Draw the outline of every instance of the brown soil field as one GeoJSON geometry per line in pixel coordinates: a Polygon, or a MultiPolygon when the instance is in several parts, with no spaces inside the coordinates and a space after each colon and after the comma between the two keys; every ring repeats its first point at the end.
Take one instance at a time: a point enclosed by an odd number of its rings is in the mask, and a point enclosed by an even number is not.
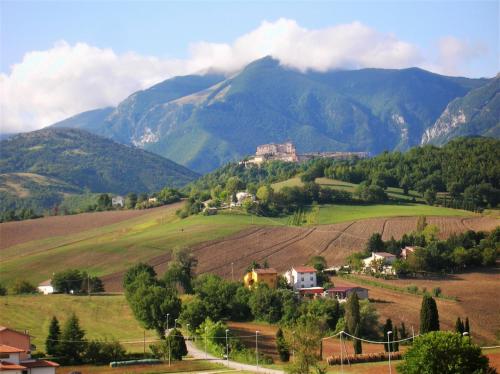
{"type": "MultiPolygon", "coordinates": [[[[440,318],[440,327],[445,330],[453,330],[457,317],[464,319],[468,317],[470,321],[472,339],[480,345],[498,344],[500,337],[500,293],[499,289],[500,279],[500,267],[489,271],[467,273],[452,275],[437,279],[405,279],[385,281],[379,279],[375,281],[391,284],[403,288],[409,285],[415,285],[421,289],[425,286],[430,292],[433,288],[440,287],[444,295],[457,297],[458,301],[447,300],[440,298],[436,299],[440,318]]],[[[399,324],[404,322],[409,332],[413,326],[416,334],[418,333],[419,315],[422,297],[398,292],[368,285],[361,285],[369,290],[369,296],[380,315],[381,322],[388,318],[392,319],[393,323],[399,324]]],[[[333,277],[335,284],[356,284],[333,277]]]]}
{"type": "Polygon", "coordinates": [[[276,342],[275,335],[277,330],[277,326],[253,322],[228,322],[228,326],[233,336],[238,337],[247,348],[252,350],[255,349],[255,332],[259,330],[258,341],[259,352],[265,355],[272,357],[275,362],[279,362],[279,357],[276,348],[276,342]]]}
{"type": "Polygon", "coordinates": [[[157,208],[141,210],[126,210],[86,213],[64,216],[54,216],[16,222],[12,222],[0,223],[0,250],[16,245],[34,240],[38,240],[52,237],[75,234],[80,232],[113,224],[154,212],[165,209],[169,209],[183,203],[178,203],[157,208]]]}

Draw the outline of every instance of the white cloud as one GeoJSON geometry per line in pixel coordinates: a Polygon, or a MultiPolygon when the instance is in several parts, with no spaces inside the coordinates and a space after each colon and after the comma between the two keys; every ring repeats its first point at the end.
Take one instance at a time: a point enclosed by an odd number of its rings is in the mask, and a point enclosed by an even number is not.
{"type": "Polygon", "coordinates": [[[438,70],[446,74],[452,75],[465,74],[464,66],[481,56],[487,53],[487,47],[480,43],[475,43],[468,40],[461,40],[452,36],[445,36],[447,37],[440,38],[438,42],[438,57],[436,70],[438,70]]]}
{"type": "Polygon", "coordinates": [[[240,37],[230,44],[223,43],[197,42],[189,46],[190,56],[186,60],[165,59],[132,53],[116,54],[113,50],[100,48],[81,43],[71,45],[63,41],[56,43],[52,49],[27,53],[21,62],[13,66],[8,74],[0,74],[1,94],[0,98],[1,132],[27,131],[43,127],[83,111],[110,105],[115,105],[131,93],[173,76],[213,69],[228,73],[236,71],[251,61],[269,55],[279,59],[283,65],[302,70],[312,69],[322,71],[337,68],[361,68],[365,67],[398,68],[413,66],[432,66],[435,71],[448,72],[459,68],[459,62],[476,56],[455,38],[442,43],[440,63],[432,65],[424,59],[418,47],[410,43],[400,40],[396,36],[382,33],[358,22],[344,24],[322,29],[307,29],[288,19],[280,19],[274,22],[263,22],[254,30],[240,37]]]}

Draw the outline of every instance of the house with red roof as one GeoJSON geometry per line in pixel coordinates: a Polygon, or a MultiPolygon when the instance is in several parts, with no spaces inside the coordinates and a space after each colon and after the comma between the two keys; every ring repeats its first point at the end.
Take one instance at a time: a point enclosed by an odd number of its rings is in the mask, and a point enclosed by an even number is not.
{"type": "Polygon", "coordinates": [[[8,328],[0,326],[0,371],[4,371],[10,374],[55,374],[55,370],[60,365],[52,361],[33,359],[31,357],[31,350],[32,346],[30,342],[30,334],[19,332],[8,328]],[[10,344],[5,344],[6,340],[10,342],[10,344]]]}
{"type": "Polygon", "coordinates": [[[293,267],[284,274],[284,276],[288,284],[296,291],[305,288],[317,287],[316,271],[317,270],[310,266],[296,266],[298,267],[293,267]]]}

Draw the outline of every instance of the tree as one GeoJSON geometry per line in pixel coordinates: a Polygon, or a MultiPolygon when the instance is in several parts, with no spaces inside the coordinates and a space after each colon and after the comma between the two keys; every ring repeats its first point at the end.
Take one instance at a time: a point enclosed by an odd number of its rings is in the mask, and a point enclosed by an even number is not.
{"type": "Polygon", "coordinates": [[[95,364],[100,364],[107,363],[111,361],[115,361],[120,360],[125,357],[126,353],[125,349],[119,342],[114,340],[110,341],[104,340],[92,340],[87,343],[85,351],[83,356],[85,361],[95,364]]]}
{"type": "Polygon", "coordinates": [[[382,235],[379,233],[373,233],[368,240],[366,247],[367,251],[370,252],[375,252],[384,251],[385,247],[385,245],[382,239],[382,235]]]}
{"type": "Polygon", "coordinates": [[[165,343],[170,351],[171,359],[176,360],[182,360],[182,357],[188,353],[184,338],[180,330],[176,329],[172,329],[167,337],[166,336],[165,343]]]}
{"type": "Polygon", "coordinates": [[[466,317],[464,325],[464,332],[467,332],[469,335],[470,337],[470,330],[469,321],[468,317],[466,317]]]}
{"type": "Polygon", "coordinates": [[[404,356],[404,362],[398,366],[398,372],[405,374],[432,374],[436,373],[445,374],[478,373],[486,373],[488,369],[488,358],[481,354],[481,349],[476,345],[471,343],[470,339],[455,333],[446,331],[434,331],[416,338],[413,344],[408,350],[404,356]]]}
{"type": "Polygon", "coordinates": [[[67,293],[79,293],[82,289],[84,278],[84,274],[77,269],[70,269],[55,273],[52,279],[52,284],[58,292],[67,293]]]}
{"type": "Polygon", "coordinates": [[[193,291],[192,282],[194,271],[198,263],[197,258],[193,254],[191,249],[187,248],[175,248],[172,255],[173,259],[169,264],[169,266],[164,276],[165,283],[177,283],[183,288],[186,293],[192,293],[193,291]]]}
{"type": "Polygon", "coordinates": [[[266,284],[260,283],[253,291],[249,301],[249,305],[255,318],[263,320],[270,323],[278,322],[282,316],[282,302],[277,291],[268,287],[266,284]]]}
{"type": "Polygon", "coordinates": [[[194,290],[196,294],[204,304],[206,311],[206,316],[211,318],[213,320],[219,320],[223,318],[227,318],[231,316],[231,303],[237,291],[239,285],[236,283],[232,283],[225,280],[216,275],[207,273],[197,277],[194,283],[194,290]]]}
{"type": "Polygon", "coordinates": [[[464,325],[460,317],[457,317],[457,319],[455,325],[455,332],[456,332],[462,335],[464,332],[464,325]]]}
{"type": "MultiPolygon", "coordinates": [[[[360,339],[355,339],[353,341],[353,345],[354,353],[357,354],[362,354],[362,343],[360,339]]],[[[359,338],[360,336],[360,329],[359,324],[357,324],[355,329],[354,336],[358,337],[359,338]]]]}
{"type": "Polygon", "coordinates": [[[432,189],[427,189],[424,194],[424,199],[428,205],[433,205],[436,201],[436,191],[432,189]]]}
{"type": "Polygon", "coordinates": [[[322,327],[320,323],[316,318],[308,317],[304,317],[299,320],[292,331],[287,334],[287,340],[288,346],[293,348],[294,354],[294,361],[288,368],[288,373],[299,374],[309,373],[310,368],[316,366],[318,359],[318,354],[320,347],[320,343],[322,336],[322,327]]]}
{"type": "Polygon", "coordinates": [[[46,347],[46,352],[48,355],[55,356],[58,354],[58,346],[61,334],[59,322],[57,318],[53,315],[49,328],[49,333],[47,337],[45,345],[46,347]]]}
{"type": "Polygon", "coordinates": [[[79,321],[74,312],[66,322],[62,331],[60,344],[58,345],[57,350],[58,354],[64,357],[69,361],[75,363],[81,362],[81,359],[86,347],[85,334],[84,330],[80,329],[79,321]]]}
{"type": "Polygon", "coordinates": [[[284,362],[288,362],[290,357],[290,352],[287,344],[285,340],[283,332],[281,328],[278,328],[278,329],[276,333],[276,344],[278,353],[281,361],[284,362]]]}
{"type": "Polygon", "coordinates": [[[7,289],[4,285],[0,283],[0,296],[4,296],[7,295],[7,289]]]}
{"type": "Polygon", "coordinates": [[[100,194],[98,198],[97,205],[99,210],[107,210],[111,208],[112,206],[112,201],[109,195],[107,194],[100,194]]]}
{"type": "Polygon", "coordinates": [[[186,300],[182,303],[182,311],[180,315],[180,318],[183,323],[189,324],[191,330],[195,330],[204,322],[206,313],[205,305],[196,295],[190,299],[186,300]]]}
{"type": "Polygon", "coordinates": [[[357,293],[353,292],[347,299],[345,306],[345,311],[344,316],[346,324],[347,332],[353,334],[355,330],[356,326],[360,324],[360,312],[359,299],[357,293]]]}
{"type": "Polygon", "coordinates": [[[423,297],[421,306],[420,315],[420,333],[423,334],[433,331],[439,331],[439,316],[437,306],[435,301],[430,295],[426,294],[423,297]]]}
{"type": "Polygon", "coordinates": [[[392,351],[394,352],[398,352],[399,350],[399,341],[398,343],[399,337],[398,330],[397,326],[394,326],[394,334],[393,338],[394,342],[392,344],[392,351]]]}
{"type": "Polygon", "coordinates": [[[137,203],[138,198],[136,193],[129,193],[126,198],[126,202],[125,204],[126,208],[130,209],[134,209],[137,203]]]}
{"type": "Polygon", "coordinates": [[[143,263],[138,263],[127,270],[123,278],[123,286],[126,290],[128,286],[134,282],[139,274],[143,273],[147,274],[147,278],[153,279],[156,277],[156,273],[153,267],[147,264],[143,263]]]}
{"type": "Polygon", "coordinates": [[[18,295],[23,294],[30,294],[35,293],[37,292],[37,288],[31,283],[25,280],[17,280],[14,284],[12,288],[13,293],[18,295]]]}
{"type": "Polygon", "coordinates": [[[387,343],[388,341],[393,340],[394,340],[394,337],[392,337],[392,340],[390,336],[389,337],[389,332],[393,333],[394,332],[393,329],[392,321],[391,319],[387,319],[385,324],[384,325],[383,329],[384,341],[384,348],[385,352],[389,352],[389,348],[392,343],[387,343]]]}

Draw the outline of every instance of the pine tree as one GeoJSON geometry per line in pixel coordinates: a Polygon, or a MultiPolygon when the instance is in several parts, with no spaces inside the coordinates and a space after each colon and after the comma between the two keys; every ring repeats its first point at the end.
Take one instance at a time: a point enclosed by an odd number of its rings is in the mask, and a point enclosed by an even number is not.
{"type": "Polygon", "coordinates": [[[283,332],[281,328],[279,328],[276,333],[276,340],[277,350],[279,355],[282,362],[288,362],[290,357],[290,352],[287,344],[286,343],[283,332]]]}
{"type": "MultiPolygon", "coordinates": [[[[353,342],[354,353],[357,354],[362,354],[362,344],[361,340],[357,339],[354,339],[353,342]]],[[[355,330],[354,335],[355,336],[359,338],[360,336],[360,326],[359,322],[356,326],[355,330]]]]}
{"type": "Polygon", "coordinates": [[[403,321],[401,324],[400,335],[401,339],[406,339],[408,337],[407,334],[405,324],[403,321]]]}
{"type": "Polygon", "coordinates": [[[462,335],[464,332],[464,325],[460,317],[457,317],[456,323],[455,326],[455,331],[460,334],[462,335]]]}
{"type": "MultiPolygon", "coordinates": [[[[387,319],[385,324],[383,328],[384,338],[384,342],[387,342],[388,340],[388,332],[393,330],[392,321],[391,319],[387,319]]],[[[389,345],[388,343],[384,343],[384,346],[385,352],[389,352],[389,345]]]]}
{"type": "Polygon", "coordinates": [[[433,331],[439,331],[439,316],[437,306],[435,301],[429,294],[425,294],[423,298],[421,307],[420,316],[420,333],[423,334],[433,331]]]}
{"type": "Polygon", "coordinates": [[[57,348],[60,355],[64,357],[71,362],[77,363],[81,361],[81,356],[84,351],[86,347],[86,343],[84,339],[85,335],[85,331],[80,328],[79,321],[74,312],[70,317],[65,324],[61,335],[61,339],[60,343],[57,348]]]}
{"type": "Polygon", "coordinates": [[[348,298],[345,307],[345,314],[344,316],[346,324],[347,332],[353,334],[357,325],[360,323],[360,314],[359,299],[357,293],[353,292],[348,298]]]}
{"type": "Polygon", "coordinates": [[[469,320],[467,316],[465,321],[464,328],[464,332],[467,332],[469,335],[470,337],[470,331],[469,320]]]}
{"type": "Polygon", "coordinates": [[[394,335],[393,333],[394,343],[392,345],[392,351],[394,352],[398,352],[399,350],[399,342],[396,341],[400,339],[399,338],[398,329],[396,325],[394,328],[394,335]]]}
{"type": "Polygon", "coordinates": [[[60,327],[58,319],[54,316],[53,315],[49,328],[49,333],[46,340],[46,354],[54,356],[58,354],[58,346],[61,334],[60,327]]]}

